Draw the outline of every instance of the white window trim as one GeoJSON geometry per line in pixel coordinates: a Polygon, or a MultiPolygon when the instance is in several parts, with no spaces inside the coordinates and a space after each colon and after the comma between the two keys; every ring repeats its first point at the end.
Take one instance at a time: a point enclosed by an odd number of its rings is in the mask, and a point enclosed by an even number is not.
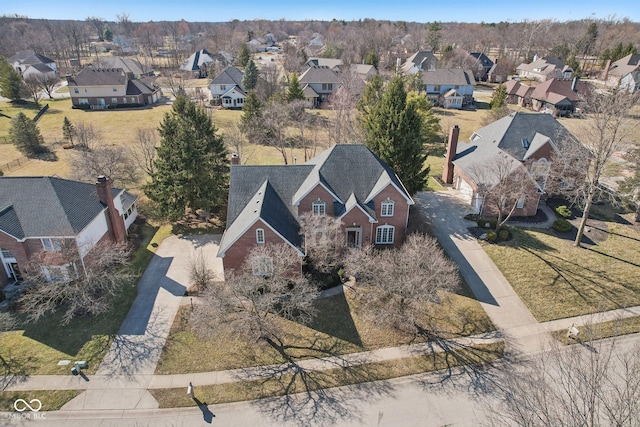
{"type": "Polygon", "coordinates": [[[273,259],[268,256],[257,256],[251,259],[252,265],[252,271],[254,275],[267,277],[273,274],[273,259]]]}
{"type": "Polygon", "coordinates": [[[524,207],[526,200],[526,195],[522,194],[524,195],[521,195],[517,202],[516,207],[516,208],[520,209],[524,207]]]}
{"type": "Polygon", "coordinates": [[[375,244],[393,244],[395,236],[395,227],[390,225],[383,225],[376,228],[376,239],[375,244]]]}
{"type": "Polygon", "coordinates": [[[394,201],[388,200],[387,201],[383,201],[381,204],[381,216],[384,217],[394,217],[395,205],[394,201]]]}
{"type": "Polygon", "coordinates": [[[265,242],[265,233],[264,229],[260,228],[259,228],[257,229],[256,230],[256,243],[259,244],[264,244],[265,242]]]}
{"type": "Polygon", "coordinates": [[[312,214],[315,216],[326,215],[326,203],[322,201],[316,201],[312,203],[312,214]]]}
{"type": "Polygon", "coordinates": [[[44,251],[49,252],[57,252],[61,250],[62,246],[60,240],[61,239],[49,238],[41,238],[41,243],[44,251]]]}

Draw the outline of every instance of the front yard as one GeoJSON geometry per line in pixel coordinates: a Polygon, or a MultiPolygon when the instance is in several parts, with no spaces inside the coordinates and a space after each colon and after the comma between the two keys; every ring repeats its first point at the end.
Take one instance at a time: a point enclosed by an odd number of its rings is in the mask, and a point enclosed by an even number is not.
{"type": "Polygon", "coordinates": [[[636,225],[622,224],[608,221],[608,237],[605,241],[582,248],[574,247],[571,239],[565,239],[553,232],[521,229],[514,230],[514,239],[508,242],[484,246],[485,250],[505,276],[539,322],[632,306],[640,305],[640,228],[636,225]]]}

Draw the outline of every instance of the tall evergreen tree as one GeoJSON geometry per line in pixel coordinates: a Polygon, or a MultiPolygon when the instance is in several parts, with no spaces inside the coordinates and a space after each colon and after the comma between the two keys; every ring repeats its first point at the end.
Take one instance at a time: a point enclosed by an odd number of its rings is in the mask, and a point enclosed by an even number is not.
{"type": "Polygon", "coordinates": [[[0,56],[0,93],[3,97],[8,98],[13,101],[19,100],[28,95],[26,88],[21,75],[15,70],[3,56],[0,56]]]}
{"type": "Polygon", "coordinates": [[[287,92],[286,99],[287,102],[291,102],[295,100],[304,100],[305,98],[303,90],[297,75],[293,73],[290,80],[289,85],[287,92]]]}
{"type": "Polygon", "coordinates": [[[43,146],[44,142],[42,135],[34,122],[23,113],[19,112],[11,121],[11,127],[9,130],[9,137],[12,142],[21,153],[26,156],[32,156],[43,152],[46,150],[43,146]]]}
{"type": "Polygon", "coordinates": [[[253,60],[249,59],[245,67],[242,83],[244,89],[247,91],[253,90],[257,84],[259,72],[253,60]]]}
{"type": "Polygon", "coordinates": [[[490,105],[491,109],[498,109],[506,105],[506,97],[507,95],[506,91],[506,87],[504,84],[500,84],[495,90],[490,101],[490,105]]]}
{"type": "Polygon", "coordinates": [[[64,140],[69,141],[70,145],[72,146],[74,145],[73,138],[75,134],[75,129],[74,125],[70,122],[68,118],[65,116],[63,120],[62,131],[64,140]]]}
{"type": "Polygon", "coordinates": [[[262,119],[263,105],[254,91],[248,93],[242,108],[243,113],[240,119],[240,129],[251,143],[260,143],[264,134],[263,120],[262,119]]]}
{"type": "Polygon", "coordinates": [[[424,126],[422,116],[418,111],[416,102],[407,102],[407,94],[401,77],[395,77],[389,83],[378,102],[361,112],[360,122],[365,133],[365,144],[396,172],[411,195],[425,187],[429,169],[424,167],[427,155],[424,148],[423,137],[424,126]]]}
{"type": "Polygon", "coordinates": [[[238,57],[236,61],[238,66],[244,69],[251,58],[251,53],[246,43],[243,43],[240,48],[240,53],[239,51],[238,57]]]}
{"type": "Polygon", "coordinates": [[[165,115],[158,129],[161,139],[154,165],[155,169],[151,176],[151,180],[144,189],[148,197],[157,204],[161,215],[173,220],[180,218],[185,212],[185,208],[211,210],[225,203],[228,184],[229,163],[226,148],[221,137],[216,134],[217,130],[206,110],[184,97],[177,97],[174,103],[172,110],[165,115]]]}

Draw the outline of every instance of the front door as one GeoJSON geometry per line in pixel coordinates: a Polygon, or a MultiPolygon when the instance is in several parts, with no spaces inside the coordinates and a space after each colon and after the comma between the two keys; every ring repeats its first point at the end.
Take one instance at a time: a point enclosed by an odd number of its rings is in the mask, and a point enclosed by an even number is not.
{"type": "Polygon", "coordinates": [[[361,239],[362,234],[361,227],[353,227],[345,229],[346,235],[346,241],[347,247],[357,248],[361,248],[362,237],[361,239]]]}

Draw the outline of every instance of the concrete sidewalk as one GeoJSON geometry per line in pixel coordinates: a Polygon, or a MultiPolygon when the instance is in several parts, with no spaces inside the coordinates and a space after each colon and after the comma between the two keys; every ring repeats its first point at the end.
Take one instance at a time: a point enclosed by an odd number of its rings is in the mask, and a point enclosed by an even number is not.
{"type": "Polygon", "coordinates": [[[204,252],[206,258],[214,260],[214,271],[222,278],[222,263],[215,257],[220,239],[220,235],[204,235],[189,237],[170,236],[162,242],[138,284],[138,294],[118,333],[95,375],[88,377],[86,382],[82,377],[74,377],[57,382],[59,388],[63,385],[87,390],[63,406],[61,410],[140,409],[156,409],[159,405],[148,391],[150,383],[169,331],[188,285],[188,264],[191,256],[198,247],[204,252]]]}
{"type": "Polygon", "coordinates": [[[487,254],[467,229],[475,223],[462,218],[468,211],[468,203],[462,198],[462,194],[454,189],[440,192],[420,192],[414,198],[418,206],[430,222],[433,232],[444,249],[458,266],[462,275],[487,314],[496,327],[507,340],[507,353],[527,353],[540,351],[548,345],[551,339],[544,329],[540,328],[537,321],[487,254]]]}

